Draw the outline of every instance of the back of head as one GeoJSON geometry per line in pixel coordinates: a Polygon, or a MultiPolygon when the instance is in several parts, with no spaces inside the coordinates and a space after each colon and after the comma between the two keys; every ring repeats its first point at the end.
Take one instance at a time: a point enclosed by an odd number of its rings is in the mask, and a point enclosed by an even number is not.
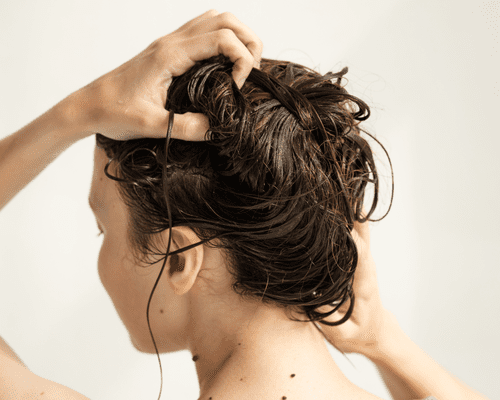
{"type": "Polygon", "coordinates": [[[221,55],[198,63],[187,73],[174,79],[168,91],[166,108],[176,113],[201,112],[208,116],[210,124],[207,142],[171,141],[167,150],[165,140],[147,139],[117,142],[98,135],[97,142],[117,164],[120,192],[130,211],[130,242],[139,260],[145,260],[149,254],[165,252],[152,239],[153,235],[169,228],[168,198],[173,226],[190,226],[202,240],[218,238],[210,243],[224,248],[233,279],[233,289],[240,295],[282,307],[298,309],[313,321],[330,315],[316,311],[319,306],[334,304],[338,307],[352,296],[352,281],[357,261],[356,247],[351,235],[354,221],[364,221],[362,213],[365,190],[368,183],[374,183],[375,195],[366,218],[370,217],[377,205],[378,179],[370,148],[358,123],[369,117],[369,108],[364,102],[348,93],[340,83],[347,68],[338,73],[322,75],[303,66],[283,61],[262,59],[261,70],[253,70],[240,91],[231,78],[232,63],[221,55]]]}

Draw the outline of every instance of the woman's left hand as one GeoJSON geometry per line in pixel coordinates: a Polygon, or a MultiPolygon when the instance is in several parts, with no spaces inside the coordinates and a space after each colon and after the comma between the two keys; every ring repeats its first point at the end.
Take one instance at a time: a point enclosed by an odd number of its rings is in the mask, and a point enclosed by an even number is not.
{"type": "MultiPolygon", "coordinates": [[[[358,353],[368,357],[375,356],[384,351],[386,344],[391,345],[392,332],[397,329],[398,325],[393,314],[383,306],[378,287],[375,263],[370,248],[370,235],[369,222],[360,223],[357,220],[351,233],[356,244],[358,252],[358,262],[353,282],[353,289],[355,296],[354,308],[352,314],[348,320],[339,326],[329,326],[317,322],[316,325],[328,341],[341,352],[348,353],[358,353]]],[[[329,322],[337,321],[344,317],[350,305],[349,301],[340,307],[337,311],[325,320],[329,322]]],[[[319,310],[324,313],[330,310],[330,306],[323,306],[319,310]]]]}
{"type": "MultiPolygon", "coordinates": [[[[70,113],[76,117],[85,119],[84,124],[86,134],[99,133],[115,140],[126,140],[144,137],[165,138],[168,126],[169,113],[165,108],[167,91],[173,77],[181,75],[187,71],[197,62],[219,54],[227,56],[234,63],[233,78],[240,89],[253,67],[259,68],[262,49],[262,43],[255,33],[230,13],[219,14],[216,10],[210,10],[185,24],[175,31],[155,41],[142,52],[124,64],[69,96],[66,100],[73,100],[70,113]]],[[[175,114],[172,134],[172,138],[194,141],[205,140],[205,134],[209,127],[207,117],[197,113],[175,114]]]]}

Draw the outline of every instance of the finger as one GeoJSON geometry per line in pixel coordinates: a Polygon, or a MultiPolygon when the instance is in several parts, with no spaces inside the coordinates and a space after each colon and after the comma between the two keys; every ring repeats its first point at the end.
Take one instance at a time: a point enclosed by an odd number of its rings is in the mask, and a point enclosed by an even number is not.
{"type": "MultiPolygon", "coordinates": [[[[208,139],[206,135],[209,128],[209,123],[208,119],[204,114],[198,113],[186,113],[184,114],[175,114],[173,117],[173,123],[172,127],[171,138],[189,141],[203,141],[208,139]]],[[[147,117],[139,118],[135,123],[134,138],[146,137],[157,138],[166,138],[168,132],[169,120],[171,113],[163,108],[159,107],[154,110],[149,110],[147,117]]]]}
{"type": "Polygon", "coordinates": [[[180,27],[176,30],[173,32],[179,32],[190,29],[191,28],[199,23],[204,20],[212,18],[219,14],[219,12],[213,9],[210,10],[198,16],[187,22],[180,27]]]}
{"type": "Polygon", "coordinates": [[[262,42],[256,34],[246,25],[231,13],[225,12],[226,13],[219,14],[209,19],[201,20],[198,24],[192,25],[190,29],[193,36],[216,31],[223,29],[229,29],[233,31],[237,37],[248,49],[254,58],[254,67],[259,68],[262,55],[263,46],[262,42]]]}
{"type": "Polygon", "coordinates": [[[217,31],[202,35],[193,37],[187,40],[185,48],[188,57],[194,62],[203,60],[219,54],[224,54],[234,63],[232,76],[239,88],[241,88],[244,82],[252,70],[254,63],[254,59],[252,55],[242,42],[238,39],[233,31],[228,29],[222,29],[217,31]]]}
{"type": "Polygon", "coordinates": [[[209,129],[209,123],[208,119],[204,114],[198,113],[186,113],[184,114],[175,114],[172,134],[172,138],[188,141],[202,141],[207,140],[206,134],[209,129]]]}

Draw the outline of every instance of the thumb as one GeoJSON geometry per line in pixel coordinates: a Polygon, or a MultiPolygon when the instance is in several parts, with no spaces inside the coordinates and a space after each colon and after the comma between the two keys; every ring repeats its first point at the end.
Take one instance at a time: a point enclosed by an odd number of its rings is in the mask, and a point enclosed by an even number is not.
{"type": "MultiPolygon", "coordinates": [[[[189,113],[169,115],[174,118],[171,137],[177,139],[188,141],[204,141],[208,139],[206,136],[207,132],[210,128],[208,119],[204,114],[198,113],[189,113]]],[[[168,128],[168,119],[167,121],[167,130],[168,128]]]]}
{"type": "Polygon", "coordinates": [[[198,113],[192,113],[176,114],[165,110],[161,120],[161,125],[157,128],[156,132],[161,134],[161,137],[166,137],[167,135],[170,119],[173,118],[173,122],[171,134],[171,138],[189,141],[202,141],[207,140],[206,134],[209,129],[209,124],[208,119],[204,114],[198,113]]]}
{"type": "Polygon", "coordinates": [[[209,129],[209,124],[208,119],[204,114],[198,113],[193,113],[175,114],[164,109],[156,111],[154,117],[150,119],[150,123],[146,132],[144,132],[148,137],[161,138],[165,138],[167,135],[170,119],[173,118],[173,122],[171,134],[171,138],[189,141],[203,141],[207,139],[206,134],[209,129]]]}

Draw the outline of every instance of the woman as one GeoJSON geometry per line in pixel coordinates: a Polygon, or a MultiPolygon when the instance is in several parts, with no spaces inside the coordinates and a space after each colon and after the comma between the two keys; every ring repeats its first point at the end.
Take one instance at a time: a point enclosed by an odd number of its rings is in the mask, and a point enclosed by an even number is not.
{"type": "MultiPolygon", "coordinates": [[[[369,181],[378,182],[370,151],[357,124],[369,116],[368,106],[345,92],[339,83],[344,72],[323,77],[302,67],[272,60],[261,60],[262,45],[256,35],[231,14],[209,11],[159,40],[130,61],[74,93],[26,127],[0,142],[1,208],[61,152],[80,139],[98,133],[94,159],[94,175],[89,200],[104,238],[98,262],[100,277],[129,333],[134,346],[141,351],[153,353],[190,349],[197,369],[201,399],[377,399],[348,381],[330,357],[323,336],[341,351],[362,353],[378,365],[395,399],[423,398],[432,394],[440,399],[483,398],[447,374],[404,336],[393,316],[383,308],[377,290],[374,264],[369,251],[369,232],[365,219],[371,216],[377,200],[362,214],[364,189],[369,181]]],[[[4,342],[1,351],[2,398],[86,399],[81,394],[32,374],[4,342]]]]}

